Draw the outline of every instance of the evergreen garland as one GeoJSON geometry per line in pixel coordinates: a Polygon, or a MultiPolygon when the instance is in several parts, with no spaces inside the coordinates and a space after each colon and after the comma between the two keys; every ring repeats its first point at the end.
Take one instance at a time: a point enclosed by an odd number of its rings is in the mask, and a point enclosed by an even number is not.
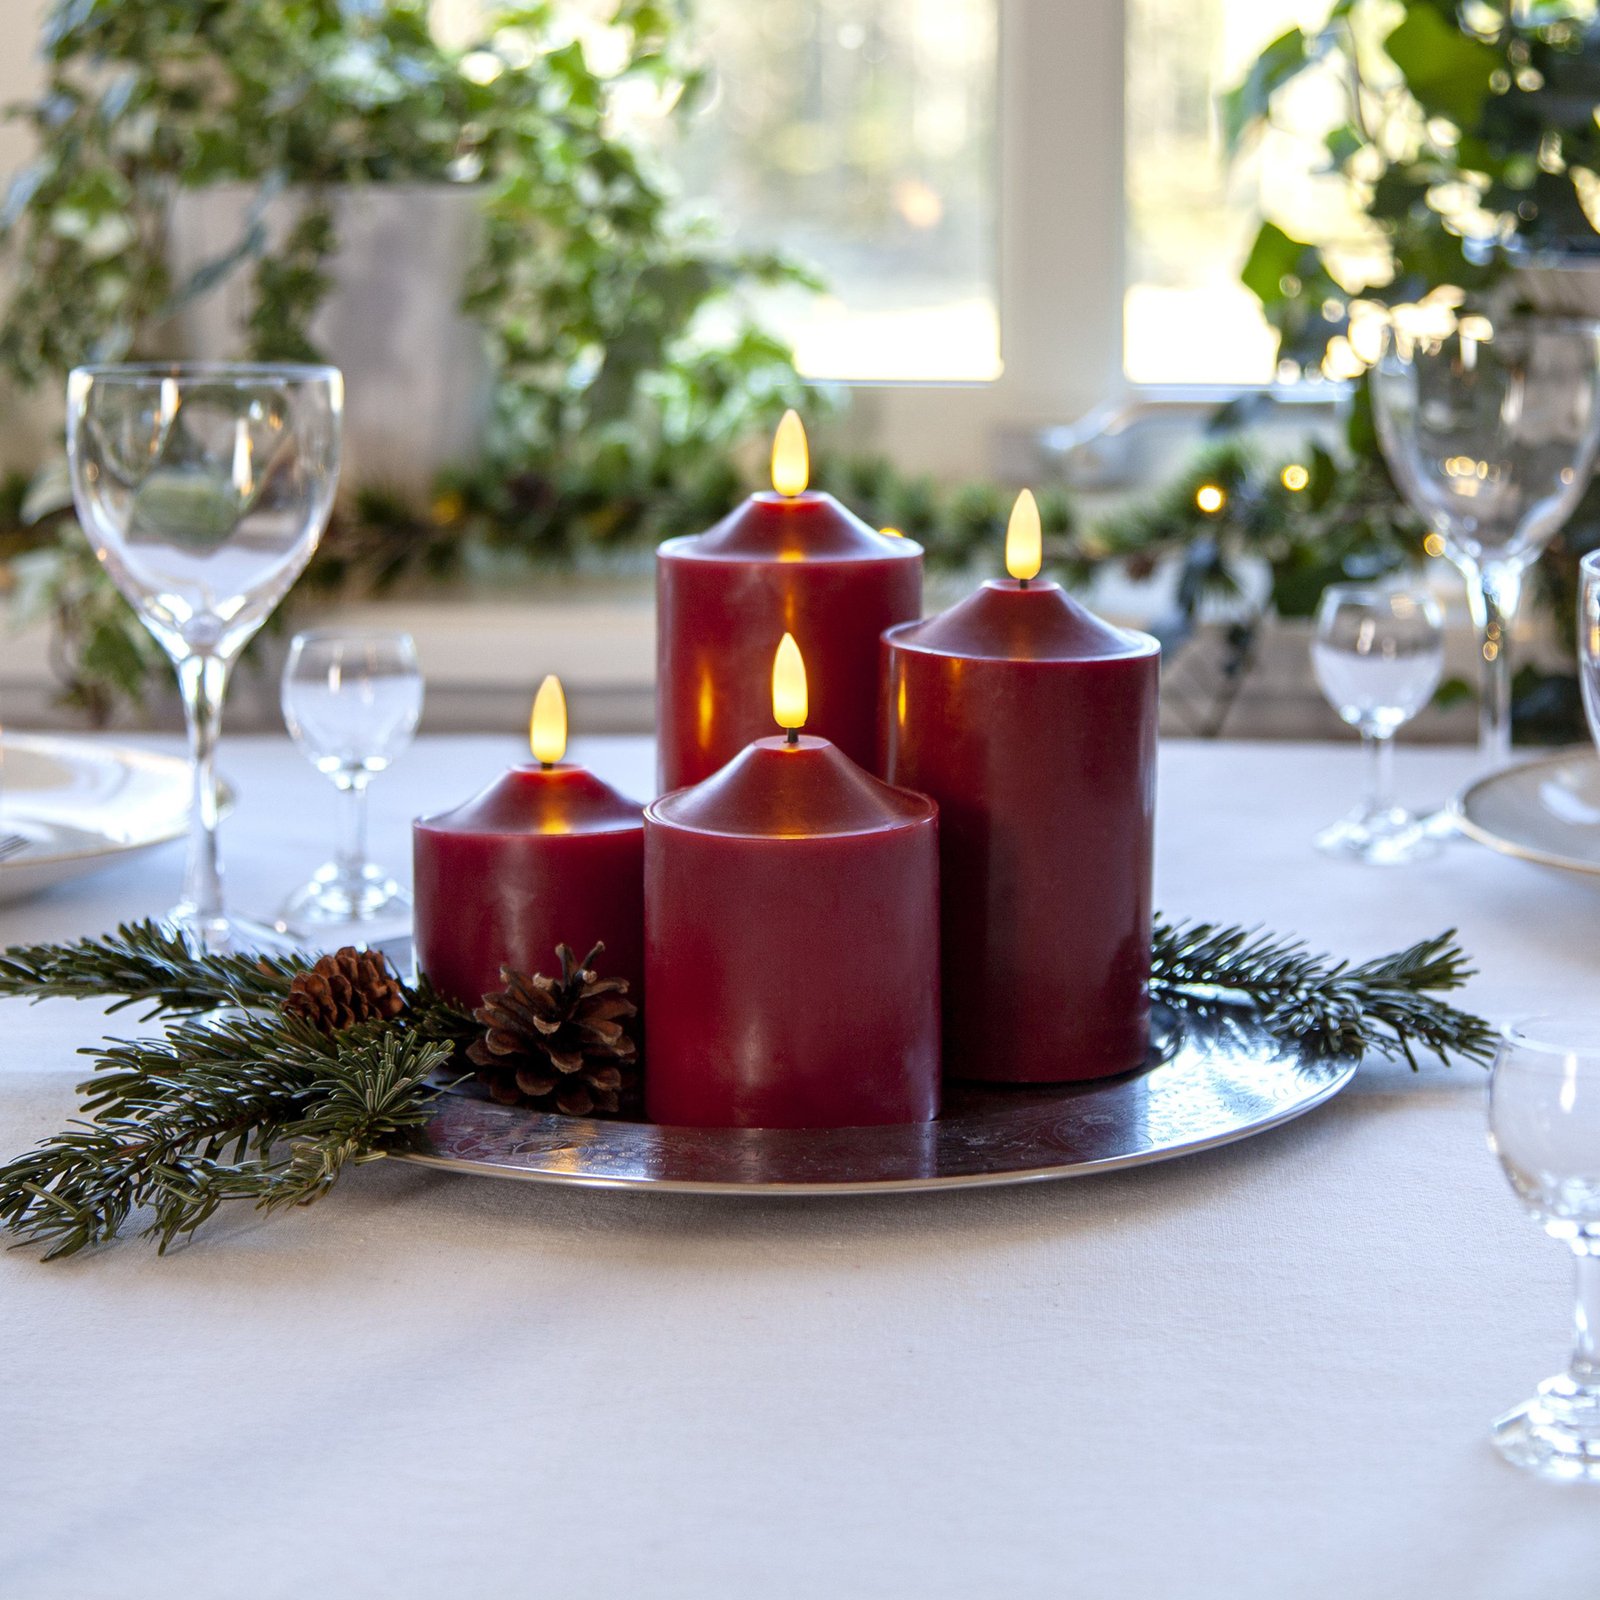
{"type": "MultiPolygon", "coordinates": [[[[415,1146],[449,1071],[468,1072],[461,1059],[482,1028],[424,983],[397,986],[406,1004],[398,1017],[327,1032],[283,1008],[309,961],[197,956],[170,930],[146,920],[97,939],[13,948],[0,955],[0,996],[93,998],[146,1007],[145,1019],[169,1018],[164,1034],[150,1039],[109,1040],[81,1052],[94,1061],[93,1076],[79,1086],[81,1119],[0,1169],[0,1225],[53,1258],[107,1242],[143,1213],[142,1229],[164,1251],[212,1217],[224,1201],[243,1200],[267,1210],[311,1203],[326,1193],[347,1167],[415,1146]]],[[[1490,1025],[1436,997],[1460,987],[1472,973],[1451,932],[1359,966],[1310,953],[1299,942],[1241,928],[1157,922],[1151,985],[1153,996],[1175,1008],[1233,1003],[1253,1008],[1276,1037],[1316,1054],[1400,1053],[1416,1068],[1418,1049],[1485,1063],[1493,1046],[1490,1025]]]]}

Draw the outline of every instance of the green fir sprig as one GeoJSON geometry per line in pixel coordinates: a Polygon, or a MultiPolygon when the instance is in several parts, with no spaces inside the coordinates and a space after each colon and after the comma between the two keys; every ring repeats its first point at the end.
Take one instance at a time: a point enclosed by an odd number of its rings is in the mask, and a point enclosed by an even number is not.
{"type": "Polygon", "coordinates": [[[1255,1008],[1269,1032],[1316,1054],[1401,1054],[1416,1071],[1418,1049],[1430,1051],[1448,1063],[1453,1056],[1483,1065],[1493,1054],[1495,1033],[1488,1022],[1437,997],[1461,988],[1475,973],[1452,930],[1359,965],[1308,951],[1303,942],[1245,927],[1196,922],[1169,923],[1157,918],[1151,978],[1152,997],[1179,1005],[1198,1001],[1243,1003],[1255,1008]]]}
{"type": "MultiPolygon", "coordinates": [[[[367,1021],[328,1033],[282,1009],[294,979],[310,962],[196,955],[170,930],[146,921],[74,943],[17,947],[0,954],[0,996],[90,998],[147,1008],[146,1019],[167,1018],[164,1034],[145,1039],[109,1040],[84,1050],[95,1070],[79,1088],[82,1115],[63,1131],[0,1169],[0,1225],[51,1259],[109,1241],[135,1221],[163,1252],[210,1219],[225,1201],[242,1200],[266,1210],[318,1200],[348,1167],[412,1147],[432,1114],[442,1075],[480,1030],[472,1017],[422,983],[400,986],[406,1007],[393,1021],[367,1021]]],[[[1300,942],[1238,927],[1157,921],[1152,995],[1177,1008],[1221,1004],[1249,1005],[1277,1037],[1316,1053],[1398,1052],[1417,1066],[1417,1049],[1483,1063],[1493,1047],[1489,1024],[1437,998],[1464,983],[1472,971],[1452,932],[1358,966],[1308,952],[1300,942]]]]}

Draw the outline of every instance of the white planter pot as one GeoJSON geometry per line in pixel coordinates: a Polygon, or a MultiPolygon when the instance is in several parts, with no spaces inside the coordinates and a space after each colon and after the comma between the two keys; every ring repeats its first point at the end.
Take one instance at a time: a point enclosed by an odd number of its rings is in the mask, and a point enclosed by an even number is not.
{"type": "MultiPolygon", "coordinates": [[[[370,184],[336,192],[333,213],[339,248],[330,270],[334,285],[312,326],[312,338],[346,376],[345,487],[381,485],[416,493],[427,489],[441,467],[475,456],[481,445],[490,399],[490,371],[480,329],[458,309],[466,273],[475,258],[483,232],[474,189],[448,186],[370,184]]],[[[181,193],[173,212],[170,255],[175,284],[237,246],[247,228],[254,190],[232,185],[181,193]]],[[[180,312],[173,333],[177,352],[195,359],[239,356],[251,297],[252,262],[246,259],[221,285],[180,312]]],[[[296,201],[289,195],[270,204],[263,218],[269,241],[275,245],[295,218],[296,201]]]]}

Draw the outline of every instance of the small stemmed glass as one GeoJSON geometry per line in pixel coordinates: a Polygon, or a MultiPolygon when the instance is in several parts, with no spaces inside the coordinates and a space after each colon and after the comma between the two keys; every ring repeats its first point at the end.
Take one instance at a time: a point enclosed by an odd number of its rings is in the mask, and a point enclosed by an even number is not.
{"type": "Polygon", "coordinates": [[[1358,728],[1368,753],[1368,788],[1357,810],[1316,836],[1319,849],[1380,865],[1395,865],[1434,852],[1439,844],[1425,822],[1395,803],[1393,780],[1393,739],[1399,728],[1426,706],[1441,676],[1443,661],[1443,622],[1438,604],[1426,592],[1379,585],[1345,584],[1329,586],[1320,603],[1312,652],[1314,671],[1324,694],[1345,722],[1358,728]]]}
{"type": "Polygon", "coordinates": [[[1525,573],[1570,516],[1589,481],[1600,442],[1600,322],[1584,318],[1451,316],[1449,328],[1420,329],[1396,320],[1370,378],[1377,432],[1400,492],[1443,542],[1444,552],[1465,576],[1482,658],[1479,755],[1489,770],[1506,765],[1511,755],[1511,641],[1525,573]]]}
{"type": "Polygon", "coordinates": [[[1549,1235],[1567,1244],[1574,1253],[1577,1279],[1573,1351],[1568,1370],[1540,1384],[1534,1397],[1494,1422],[1493,1439],[1505,1458],[1550,1479],[1600,1482],[1600,1014],[1539,1017],[1506,1029],[1494,1063],[1490,1089],[1490,1143],[1521,1202],[1549,1235]]]}
{"type": "Polygon", "coordinates": [[[294,638],[282,677],[281,702],[287,728],[305,756],[345,795],[345,839],[333,858],[289,899],[280,924],[295,934],[331,925],[376,921],[409,908],[409,897],[392,876],[367,857],[367,794],[369,783],[409,746],[421,715],[423,682],[414,642],[404,633],[305,632],[294,638]]]}
{"type": "Polygon", "coordinates": [[[194,777],[189,850],[183,896],[170,918],[197,949],[217,954],[276,942],[270,931],[231,918],[225,909],[217,833],[219,813],[215,756],[227,683],[238,654],[289,590],[313,554],[332,508],[340,460],[343,382],[338,369],[317,365],[181,363],[84,366],[69,375],[67,403],[67,448],[77,515],[100,563],[176,666],[188,728],[194,777]]]}

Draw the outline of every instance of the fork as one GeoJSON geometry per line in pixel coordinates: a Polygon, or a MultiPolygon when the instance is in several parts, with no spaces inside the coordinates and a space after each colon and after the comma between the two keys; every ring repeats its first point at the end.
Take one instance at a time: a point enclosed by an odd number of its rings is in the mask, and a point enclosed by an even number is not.
{"type": "Polygon", "coordinates": [[[18,834],[0,834],[0,862],[4,862],[27,848],[30,842],[27,838],[18,834]]]}

